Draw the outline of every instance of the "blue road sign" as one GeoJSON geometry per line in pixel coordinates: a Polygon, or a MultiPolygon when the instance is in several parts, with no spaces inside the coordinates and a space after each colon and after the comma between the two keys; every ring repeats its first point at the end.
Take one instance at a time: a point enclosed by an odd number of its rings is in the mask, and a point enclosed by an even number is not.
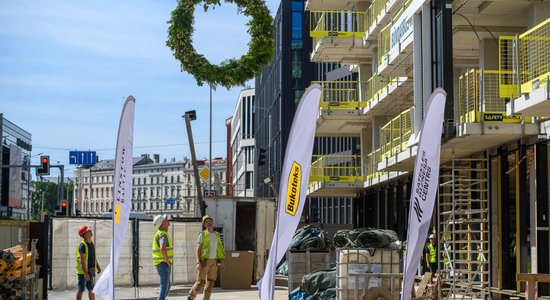
{"type": "Polygon", "coordinates": [[[96,163],[96,152],[94,151],[70,151],[69,156],[69,164],[86,165],[95,165],[96,163]]]}
{"type": "Polygon", "coordinates": [[[175,199],[170,198],[165,200],[165,204],[170,205],[171,205],[175,204],[175,199]]]}

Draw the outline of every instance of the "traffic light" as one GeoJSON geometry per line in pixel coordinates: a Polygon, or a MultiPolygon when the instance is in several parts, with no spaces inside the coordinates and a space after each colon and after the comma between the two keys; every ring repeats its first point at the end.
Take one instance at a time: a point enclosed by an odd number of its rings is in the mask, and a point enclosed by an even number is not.
{"type": "Polygon", "coordinates": [[[40,156],[40,167],[37,168],[37,174],[40,175],[50,175],[50,157],[48,156],[40,156]]]}
{"type": "Polygon", "coordinates": [[[266,150],[262,148],[259,148],[258,162],[258,166],[263,166],[265,164],[266,154],[266,150]]]}
{"type": "Polygon", "coordinates": [[[318,208],[312,208],[312,218],[311,218],[313,223],[319,223],[319,212],[318,208]]]}
{"type": "Polygon", "coordinates": [[[68,209],[67,205],[68,205],[66,200],[62,200],[61,203],[61,214],[62,216],[66,216],[67,214],[67,209],[68,209]]]}

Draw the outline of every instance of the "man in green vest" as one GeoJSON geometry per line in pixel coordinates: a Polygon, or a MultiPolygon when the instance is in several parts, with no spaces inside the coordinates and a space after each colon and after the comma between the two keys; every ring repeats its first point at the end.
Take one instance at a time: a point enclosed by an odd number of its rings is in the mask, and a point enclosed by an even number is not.
{"type": "Polygon", "coordinates": [[[77,300],[81,300],[84,290],[88,289],[88,296],[90,300],[95,300],[95,294],[92,292],[95,284],[95,271],[100,274],[101,269],[95,255],[95,246],[91,239],[93,234],[89,226],[80,226],[77,233],[83,238],[77,247],[76,252],[76,272],[78,277],[78,281],[77,285],[78,289],[76,296],[77,300]]]}
{"type": "Polygon", "coordinates": [[[170,225],[166,214],[154,216],[153,224],[157,231],[153,239],[152,246],[152,259],[160,278],[160,287],[158,300],[165,300],[167,297],[170,290],[170,277],[173,260],[173,245],[169,234],[168,233],[168,229],[170,225]]]}
{"type": "Polygon", "coordinates": [[[224,269],[225,252],[220,237],[219,233],[214,230],[213,224],[213,220],[210,216],[206,215],[202,219],[202,224],[206,229],[199,234],[195,256],[196,258],[196,265],[198,272],[197,280],[188,295],[188,300],[195,299],[200,290],[204,287],[204,300],[209,300],[211,296],[212,290],[217,277],[218,266],[222,272],[224,269]]]}
{"type": "Polygon", "coordinates": [[[429,237],[429,243],[426,244],[425,250],[425,254],[427,271],[429,272],[436,273],[437,271],[437,251],[436,238],[435,234],[431,234],[429,237]]]}

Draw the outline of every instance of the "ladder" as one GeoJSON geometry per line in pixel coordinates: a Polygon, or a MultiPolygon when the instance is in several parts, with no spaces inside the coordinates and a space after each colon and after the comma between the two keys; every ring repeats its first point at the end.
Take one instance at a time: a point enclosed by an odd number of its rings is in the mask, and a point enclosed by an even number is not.
{"type": "Polygon", "coordinates": [[[439,258],[443,266],[440,276],[441,288],[440,299],[486,299],[489,295],[489,265],[489,202],[488,161],[484,158],[467,158],[457,159],[453,157],[452,162],[440,167],[440,182],[438,202],[439,209],[438,222],[440,237],[439,258]]]}

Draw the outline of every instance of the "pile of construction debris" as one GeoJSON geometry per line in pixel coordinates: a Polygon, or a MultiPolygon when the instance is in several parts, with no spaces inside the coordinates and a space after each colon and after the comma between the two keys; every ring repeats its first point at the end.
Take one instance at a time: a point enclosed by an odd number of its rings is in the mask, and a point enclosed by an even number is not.
{"type": "Polygon", "coordinates": [[[37,270],[33,270],[33,258],[33,253],[25,251],[21,244],[7,249],[0,250],[0,300],[9,299],[22,299],[26,279],[32,278],[37,270]]]}

